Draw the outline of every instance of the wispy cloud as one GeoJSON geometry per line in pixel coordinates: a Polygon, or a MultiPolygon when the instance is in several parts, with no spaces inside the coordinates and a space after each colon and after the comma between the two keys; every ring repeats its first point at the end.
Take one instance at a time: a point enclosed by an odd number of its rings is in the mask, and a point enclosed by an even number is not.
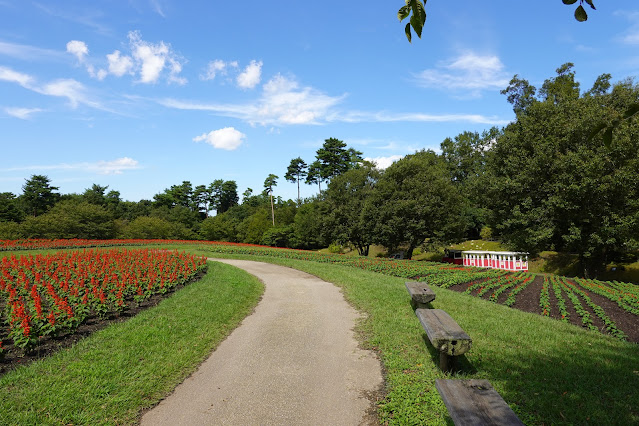
{"type": "Polygon", "coordinates": [[[238,61],[229,61],[229,62],[217,59],[213,61],[210,61],[207,66],[206,72],[200,75],[200,79],[204,81],[213,80],[218,75],[227,75],[229,69],[233,68],[237,69],[238,65],[238,61]]]}
{"type": "Polygon", "coordinates": [[[486,116],[479,114],[437,114],[349,111],[338,110],[338,106],[347,95],[331,96],[311,87],[303,87],[295,80],[278,74],[262,86],[262,95],[253,102],[244,104],[216,103],[168,98],[157,100],[158,103],[166,107],[184,110],[197,110],[210,112],[217,115],[240,119],[252,125],[276,126],[291,125],[316,125],[331,122],[357,123],[362,122],[465,122],[494,125],[505,125],[510,121],[494,116],[486,116]]]}
{"type": "Polygon", "coordinates": [[[94,173],[105,175],[116,174],[121,174],[125,171],[139,169],[141,168],[138,161],[128,157],[124,157],[113,160],[107,161],[73,163],[63,163],[51,165],[33,165],[0,169],[2,172],[25,171],[53,171],[57,170],[64,171],[76,171],[94,173]]]}
{"type": "Polygon", "coordinates": [[[172,108],[187,110],[202,110],[225,116],[241,119],[251,124],[270,125],[305,124],[319,124],[324,121],[329,114],[330,110],[342,100],[343,96],[334,97],[325,94],[311,87],[301,87],[295,80],[284,77],[279,74],[263,85],[262,95],[254,103],[244,104],[220,104],[171,99],[157,100],[162,105],[172,108]]]}
{"type": "Polygon", "coordinates": [[[165,12],[164,11],[163,6],[160,0],[150,0],[150,4],[153,10],[159,15],[164,18],[166,18],[165,12]]]}
{"type": "Polygon", "coordinates": [[[5,113],[13,117],[25,120],[30,119],[32,115],[43,110],[39,108],[32,108],[10,107],[4,108],[5,113]]]}
{"type": "Polygon", "coordinates": [[[462,92],[471,97],[479,97],[483,90],[500,89],[506,87],[509,81],[509,76],[504,70],[504,66],[498,56],[481,56],[471,52],[467,52],[454,59],[438,63],[435,69],[428,69],[416,74],[417,84],[422,87],[449,90],[458,94],[462,92]]]}
{"type": "Polygon", "coordinates": [[[227,150],[231,151],[237,149],[243,142],[246,137],[246,135],[232,127],[228,127],[221,129],[212,131],[193,138],[193,141],[198,142],[203,141],[215,148],[227,150]]]}
{"type": "Polygon", "coordinates": [[[101,21],[104,17],[104,14],[100,11],[96,9],[92,9],[78,10],[78,8],[72,8],[74,13],[70,13],[66,10],[57,9],[48,4],[47,5],[35,2],[34,5],[47,14],[53,17],[80,24],[93,29],[97,32],[104,35],[110,35],[112,32],[111,28],[103,24],[101,21]]]}
{"type": "Polygon", "coordinates": [[[45,95],[59,97],[67,98],[71,106],[75,108],[80,104],[89,106],[96,109],[113,112],[88,96],[86,87],[81,83],[73,79],[59,79],[43,84],[38,84],[33,76],[15,71],[9,68],[0,66],[0,81],[4,81],[16,83],[28,90],[45,95]]]}
{"type": "Polygon", "coordinates": [[[59,60],[64,58],[65,54],[64,52],[50,49],[46,49],[23,44],[12,43],[3,41],[0,41],[0,55],[3,55],[23,60],[35,61],[36,60],[59,60]]]}
{"type": "Polygon", "coordinates": [[[615,16],[620,16],[624,18],[630,22],[630,26],[620,35],[619,34],[618,40],[625,44],[635,45],[639,45],[639,11],[618,11],[614,12],[615,16]]]}
{"type": "Polygon", "coordinates": [[[480,124],[499,125],[503,125],[507,124],[511,121],[494,116],[486,116],[479,114],[435,114],[413,113],[372,112],[353,111],[342,114],[334,114],[329,117],[329,121],[333,121],[353,123],[364,122],[467,122],[480,124]]]}

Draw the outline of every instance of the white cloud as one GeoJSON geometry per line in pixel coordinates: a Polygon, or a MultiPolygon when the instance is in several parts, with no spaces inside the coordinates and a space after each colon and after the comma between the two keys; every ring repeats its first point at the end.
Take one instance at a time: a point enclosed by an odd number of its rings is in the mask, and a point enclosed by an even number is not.
{"type": "Polygon", "coordinates": [[[125,55],[121,55],[120,50],[116,50],[111,54],[106,55],[108,62],[108,72],[118,77],[122,77],[123,75],[128,73],[132,73],[133,65],[133,61],[131,57],[125,55]]]}
{"type": "Polygon", "coordinates": [[[479,114],[436,114],[414,113],[365,112],[357,111],[352,111],[341,114],[334,114],[327,118],[329,121],[353,123],[366,122],[467,122],[494,125],[505,125],[511,121],[494,116],[486,116],[479,114]]]}
{"type": "Polygon", "coordinates": [[[0,66],[0,81],[6,81],[16,83],[22,86],[22,87],[29,88],[33,82],[33,78],[29,75],[12,70],[12,69],[0,66]]]}
{"type": "Polygon", "coordinates": [[[639,12],[619,11],[613,13],[617,16],[621,16],[631,22],[630,27],[618,38],[623,44],[638,45],[639,43],[639,12]]]}
{"type": "Polygon", "coordinates": [[[84,59],[88,54],[88,46],[84,42],[76,40],[72,40],[67,43],[66,48],[66,52],[73,54],[77,58],[80,63],[84,63],[84,59]]]}
{"type": "Polygon", "coordinates": [[[215,60],[208,63],[206,73],[200,75],[200,79],[205,81],[214,79],[218,74],[222,75],[226,75],[229,68],[237,68],[238,64],[236,61],[228,62],[221,60],[215,60]]]}
{"type": "Polygon", "coordinates": [[[60,79],[47,84],[35,90],[36,91],[42,94],[61,97],[66,97],[74,108],[78,106],[78,104],[92,104],[87,98],[85,94],[86,90],[83,84],[73,79],[60,79]]]}
{"type": "Polygon", "coordinates": [[[245,68],[243,72],[238,75],[237,80],[237,84],[240,88],[247,89],[251,89],[260,83],[261,79],[261,71],[263,63],[260,60],[259,62],[252,60],[250,64],[245,68]]]}
{"type": "Polygon", "coordinates": [[[203,141],[212,146],[219,149],[229,150],[230,151],[238,148],[246,137],[246,135],[231,127],[228,127],[212,131],[193,138],[193,141],[198,142],[203,141]]]}
{"type": "Polygon", "coordinates": [[[88,169],[96,172],[100,174],[121,174],[125,171],[129,170],[140,169],[138,161],[128,157],[123,157],[115,160],[109,161],[100,161],[96,163],[86,163],[88,169]]]}
{"type": "Polygon", "coordinates": [[[392,156],[369,157],[364,158],[364,160],[372,162],[380,169],[386,169],[396,161],[397,161],[404,157],[401,155],[390,155],[392,156]]]}
{"type": "Polygon", "coordinates": [[[43,111],[42,109],[38,108],[28,108],[12,107],[8,107],[3,109],[7,114],[13,117],[25,120],[30,119],[32,114],[43,111]]]}
{"type": "Polygon", "coordinates": [[[479,96],[482,90],[491,89],[502,89],[508,85],[509,78],[500,59],[496,56],[480,56],[470,52],[462,55],[450,61],[439,63],[435,69],[427,69],[415,75],[420,86],[428,88],[435,88],[458,91],[470,91],[466,94],[475,97],[479,96]]]}
{"type": "Polygon", "coordinates": [[[162,41],[156,44],[144,41],[138,31],[133,31],[128,34],[133,59],[135,60],[136,69],[139,73],[140,77],[139,82],[144,83],[157,83],[163,70],[168,67],[170,74],[167,80],[180,84],[186,84],[186,79],[178,76],[182,68],[181,60],[177,56],[170,48],[170,46],[162,41]]]}
{"type": "Polygon", "coordinates": [[[251,124],[270,125],[303,124],[319,124],[327,118],[332,108],[342,100],[344,96],[336,97],[331,97],[311,87],[302,87],[294,80],[277,75],[263,86],[263,92],[260,98],[249,104],[219,104],[184,101],[172,99],[164,99],[157,102],[167,107],[186,110],[196,110],[209,111],[224,116],[239,118],[251,124]]]}
{"type": "Polygon", "coordinates": [[[20,59],[27,60],[58,59],[66,57],[64,52],[36,47],[28,45],[4,42],[0,40],[0,55],[4,55],[20,59]]]}
{"type": "Polygon", "coordinates": [[[123,157],[109,161],[100,161],[92,163],[89,162],[75,163],[70,164],[66,163],[51,165],[35,165],[0,169],[1,171],[6,171],[53,170],[75,170],[83,172],[89,172],[101,174],[122,174],[124,171],[138,169],[140,168],[138,161],[128,157],[123,157]]]}

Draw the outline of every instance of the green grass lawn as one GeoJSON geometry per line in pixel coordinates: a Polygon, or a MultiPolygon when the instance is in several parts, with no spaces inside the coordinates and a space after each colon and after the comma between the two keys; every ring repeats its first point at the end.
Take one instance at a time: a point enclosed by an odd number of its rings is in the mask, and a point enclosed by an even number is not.
{"type": "MultiPolygon", "coordinates": [[[[205,280],[184,288],[159,305],[124,323],[111,326],[68,350],[0,378],[0,419],[15,419],[14,424],[134,424],[141,409],[153,405],[194,369],[211,350],[254,306],[261,293],[260,284],[248,275],[227,266],[213,263],[205,280]]],[[[446,310],[473,339],[473,347],[461,360],[462,372],[457,377],[488,379],[525,424],[639,424],[639,346],[621,341],[543,317],[514,310],[470,296],[434,287],[437,297],[431,306],[446,310]]],[[[438,354],[425,340],[425,334],[411,308],[403,279],[344,266],[280,258],[224,255],[193,245],[179,248],[213,257],[230,257],[260,260],[297,268],[334,283],[341,288],[347,300],[364,315],[356,328],[363,346],[377,350],[384,364],[387,395],[378,406],[380,422],[399,425],[452,424],[434,385],[435,379],[447,376],[438,369],[438,354]]]]}
{"type": "MultiPolygon", "coordinates": [[[[461,360],[463,371],[458,377],[488,379],[526,424],[639,424],[639,346],[604,336],[567,324],[512,309],[448,290],[435,288],[437,298],[431,306],[446,310],[473,339],[473,348],[461,360]]],[[[303,270],[338,285],[343,291],[348,301],[366,315],[358,327],[364,346],[378,350],[385,366],[388,394],[379,406],[380,421],[392,424],[445,424],[451,421],[434,386],[435,378],[447,377],[438,368],[439,357],[437,352],[425,342],[425,334],[411,308],[409,297],[402,279],[347,267],[284,259],[263,257],[259,260],[281,264],[303,270]]],[[[222,256],[211,252],[210,256],[222,256]]]]}

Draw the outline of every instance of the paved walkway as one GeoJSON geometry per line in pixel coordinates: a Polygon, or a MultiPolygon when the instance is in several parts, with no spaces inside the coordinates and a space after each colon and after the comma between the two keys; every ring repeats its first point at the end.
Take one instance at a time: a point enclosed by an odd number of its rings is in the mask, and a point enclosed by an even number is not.
{"type": "Polygon", "coordinates": [[[247,317],[201,366],[194,374],[177,387],[172,394],[143,416],[142,425],[363,425],[374,423],[374,403],[369,397],[381,390],[383,382],[379,360],[373,352],[360,349],[352,331],[359,314],[346,303],[339,289],[333,285],[303,272],[280,266],[253,261],[210,259],[230,264],[244,269],[264,282],[265,292],[254,313],[247,317]]]}

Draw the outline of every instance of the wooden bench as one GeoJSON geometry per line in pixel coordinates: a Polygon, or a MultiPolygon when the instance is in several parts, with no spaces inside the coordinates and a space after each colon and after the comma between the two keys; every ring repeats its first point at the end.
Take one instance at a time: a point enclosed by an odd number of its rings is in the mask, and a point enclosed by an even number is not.
{"type": "Polygon", "coordinates": [[[456,426],[471,425],[477,426],[484,425],[524,425],[521,421],[498,393],[494,389],[487,380],[463,380],[437,379],[435,385],[445,404],[451,418],[456,426]]]}
{"type": "Polygon", "coordinates": [[[440,368],[444,371],[452,371],[456,357],[469,351],[472,344],[472,340],[450,316],[444,311],[440,309],[426,309],[418,308],[415,312],[432,345],[440,352],[440,368]]]}
{"type": "Polygon", "coordinates": [[[426,283],[422,282],[409,281],[404,283],[411,297],[411,305],[413,309],[422,308],[426,308],[428,303],[432,302],[435,298],[435,293],[430,289],[426,283]]]}

